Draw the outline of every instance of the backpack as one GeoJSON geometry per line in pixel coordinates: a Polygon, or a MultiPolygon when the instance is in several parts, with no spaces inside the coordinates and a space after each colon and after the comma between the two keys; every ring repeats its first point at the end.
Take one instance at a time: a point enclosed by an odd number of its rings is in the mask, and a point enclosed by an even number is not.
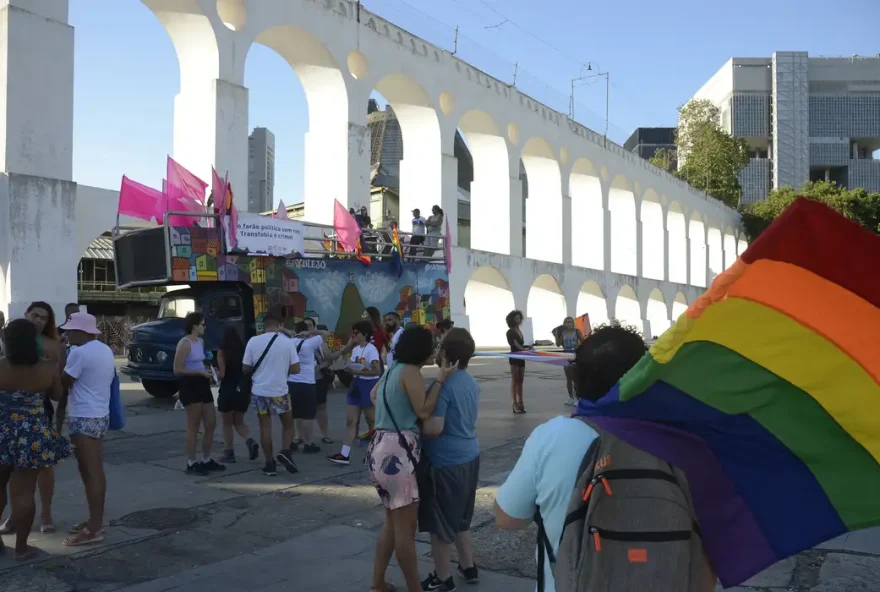
{"type": "Polygon", "coordinates": [[[627,443],[583,418],[579,418],[600,434],[584,456],[566,514],[558,551],[555,557],[539,511],[535,517],[538,528],[538,592],[544,592],[544,556],[549,558],[558,592],[612,592],[635,591],[668,592],[711,592],[715,590],[716,576],[705,553],[684,474],[670,464],[627,443]]]}

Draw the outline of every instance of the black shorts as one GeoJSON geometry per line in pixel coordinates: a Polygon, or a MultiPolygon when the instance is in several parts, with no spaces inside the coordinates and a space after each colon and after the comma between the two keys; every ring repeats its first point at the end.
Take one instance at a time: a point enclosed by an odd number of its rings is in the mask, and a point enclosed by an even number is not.
{"type": "Polygon", "coordinates": [[[185,376],[180,378],[179,387],[179,400],[184,407],[197,403],[209,403],[213,405],[214,401],[209,378],[201,376],[185,376]]]}
{"type": "Polygon", "coordinates": [[[288,390],[290,397],[292,416],[296,419],[312,420],[316,418],[317,404],[317,390],[315,384],[288,382],[288,390]]]}
{"type": "Polygon", "coordinates": [[[509,358],[509,365],[512,367],[524,367],[525,365],[525,360],[512,358],[509,358]]]}
{"type": "Polygon", "coordinates": [[[479,457],[469,462],[454,466],[441,468],[431,467],[431,474],[434,486],[433,496],[419,506],[419,531],[436,535],[443,542],[448,544],[453,543],[456,533],[469,531],[474,511],[476,491],[479,480],[479,457]]]}
{"type": "Polygon", "coordinates": [[[323,376],[316,381],[316,401],[317,405],[325,405],[327,401],[327,396],[330,388],[334,381],[335,376],[332,375],[328,376],[323,376]]]}
{"type": "Polygon", "coordinates": [[[217,402],[217,407],[218,411],[223,413],[230,412],[235,412],[246,413],[250,402],[248,397],[241,394],[238,390],[238,385],[234,384],[221,384],[218,395],[217,402]]]}

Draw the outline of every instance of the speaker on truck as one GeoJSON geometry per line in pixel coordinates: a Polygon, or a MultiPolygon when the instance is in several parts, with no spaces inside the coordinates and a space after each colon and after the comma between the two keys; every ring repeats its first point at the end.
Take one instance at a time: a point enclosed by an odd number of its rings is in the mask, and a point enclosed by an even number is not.
{"type": "Polygon", "coordinates": [[[164,226],[132,231],[114,238],[114,246],[117,286],[122,287],[133,285],[165,284],[169,281],[168,262],[168,244],[164,226]]]}

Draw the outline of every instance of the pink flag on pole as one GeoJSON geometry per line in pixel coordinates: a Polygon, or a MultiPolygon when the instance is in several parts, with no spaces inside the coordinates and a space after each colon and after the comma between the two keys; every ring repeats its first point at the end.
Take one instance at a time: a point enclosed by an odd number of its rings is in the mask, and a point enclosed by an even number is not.
{"type": "Polygon", "coordinates": [[[123,175],[120,190],[118,209],[118,214],[149,221],[156,219],[158,223],[162,224],[165,207],[165,198],[162,192],[131,180],[123,175]]]}
{"type": "Polygon", "coordinates": [[[213,204],[216,211],[223,217],[227,211],[226,186],[226,180],[221,179],[217,171],[212,166],[212,186],[213,204]]]}
{"type": "Polygon", "coordinates": [[[286,206],[282,200],[280,200],[279,205],[277,209],[277,218],[287,220],[289,219],[286,206]]]}
{"type": "Polygon", "coordinates": [[[334,211],[334,229],[339,245],[347,252],[356,252],[357,244],[358,239],[361,235],[361,230],[356,220],[344,206],[337,200],[335,200],[334,211]]]}
{"type": "Polygon", "coordinates": [[[179,191],[202,204],[205,204],[205,194],[208,184],[200,179],[195,175],[177,162],[168,155],[167,162],[167,178],[169,190],[179,191]]]}
{"type": "Polygon", "coordinates": [[[451,240],[452,238],[450,232],[448,217],[445,222],[445,223],[444,254],[447,274],[451,274],[452,266],[451,240]]]}
{"type": "MultiPolygon", "coordinates": [[[[196,199],[185,194],[185,191],[169,182],[167,185],[167,191],[165,195],[167,207],[166,212],[188,212],[202,214],[204,213],[204,205],[196,199]]],[[[168,222],[169,226],[182,226],[191,227],[201,220],[199,217],[191,216],[185,216],[171,215],[168,222]]]]}

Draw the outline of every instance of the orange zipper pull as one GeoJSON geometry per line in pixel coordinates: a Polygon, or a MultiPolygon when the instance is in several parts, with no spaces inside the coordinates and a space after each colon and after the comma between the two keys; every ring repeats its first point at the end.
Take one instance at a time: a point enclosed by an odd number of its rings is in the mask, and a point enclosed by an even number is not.
{"type": "Polygon", "coordinates": [[[609,484],[606,478],[605,477],[601,477],[600,479],[602,483],[607,494],[607,495],[611,496],[612,492],[609,484]]]}
{"type": "Polygon", "coordinates": [[[597,530],[593,529],[593,535],[594,547],[596,551],[597,552],[601,552],[601,541],[600,536],[597,530]]]}
{"type": "Polygon", "coordinates": [[[591,481],[588,485],[584,492],[582,497],[583,501],[588,501],[592,492],[594,485],[591,481]]]}

